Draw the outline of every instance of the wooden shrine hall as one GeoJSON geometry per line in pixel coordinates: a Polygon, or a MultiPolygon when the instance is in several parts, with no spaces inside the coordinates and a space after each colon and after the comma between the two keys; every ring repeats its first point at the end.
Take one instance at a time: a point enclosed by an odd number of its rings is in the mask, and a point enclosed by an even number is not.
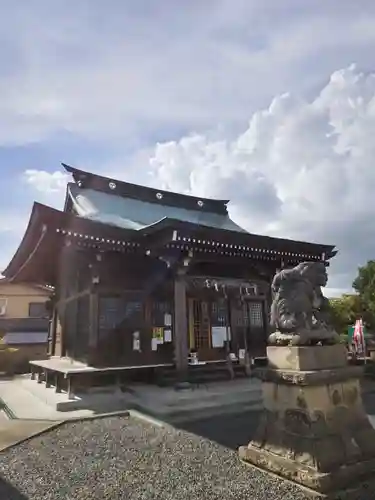
{"type": "Polygon", "coordinates": [[[223,363],[230,356],[234,361],[238,358],[264,356],[268,331],[268,313],[270,302],[270,283],[277,269],[304,261],[328,261],[336,253],[333,246],[281,239],[248,233],[229,218],[227,207],[228,201],[199,198],[118,181],[63,165],[73,180],[67,184],[64,210],[60,211],[38,203],[34,204],[27,229],[19,248],[3,273],[9,281],[42,283],[54,287],[50,302],[51,319],[50,323],[49,348],[51,359],[69,359],[93,370],[116,369],[129,369],[169,366],[183,377],[193,363],[223,363]]]}

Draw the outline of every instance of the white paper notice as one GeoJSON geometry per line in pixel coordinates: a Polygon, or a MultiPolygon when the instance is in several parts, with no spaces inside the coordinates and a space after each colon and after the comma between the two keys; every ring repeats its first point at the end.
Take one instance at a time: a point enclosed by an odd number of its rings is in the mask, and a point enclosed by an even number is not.
{"type": "MultiPolygon", "coordinates": [[[[217,326],[219,327],[212,327],[212,347],[214,348],[223,347],[224,343],[227,339],[227,327],[217,326]]],[[[230,339],[230,333],[228,330],[228,339],[230,339]]]]}
{"type": "Polygon", "coordinates": [[[172,342],[172,331],[169,329],[165,329],[164,332],[164,342],[172,342]]]}
{"type": "Polygon", "coordinates": [[[133,339],[133,350],[136,351],[140,351],[140,340],[138,339],[133,339]]]}
{"type": "Polygon", "coordinates": [[[152,338],[151,345],[152,352],[153,351],[157,351],[158,341],[158,339],[156,338],[152,338]]]}
{"type": "Polygon", "coordinates": [[[239,349],[239,359],[245,359],[245,349],[239,349]]]}
{"type": "Polygon", "coordinates": [[[172,324],[172,318],[171,314],[167,313],[164,316],[164,325],[167,326],[171,326],[172,324]]]}
{"type": "Polygon", "coordinates": [[[133,350],[136,351],[140,351],[140,332],[138,331],[134,332],[133,333],[133,350]]]}

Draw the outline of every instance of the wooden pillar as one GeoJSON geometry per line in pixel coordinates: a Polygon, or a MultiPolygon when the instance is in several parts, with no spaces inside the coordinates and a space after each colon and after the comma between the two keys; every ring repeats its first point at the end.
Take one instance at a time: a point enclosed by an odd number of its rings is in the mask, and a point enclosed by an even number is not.
{"type": "MultiPolygon", "coordinates": [[[[70,239],[66,236],[61,251],[59,265],[59,277],[58,284],[59,292],[58,297],[57,312],[59,316],[61,327],[61,356],[70,356],[73,354],[74,342],[74,338],[72,338],[71,323],[71,318],[69,308],[69,304],[62,302],[73,293],[75,289],[72,285],[72,271],[73,267],[75,250],[70,239]]],[[[74,280],[73,285],[75,285],[74,280]]]]}
{"type": "Polygon", "coordinates": [[[56,355],[57,334],[58,322],[58,310],[56,306],[54,306],[52,322],[52,350],[51,355],[54,356],[56,355]]]}
{"type": "Polygon", "coordinates": [[[53,306],[53,309],[52,316],[49,323],[48,342],[48,353],[46,353],[50,356],[54,356],[56,351],[56,342],[57,320],[57,310],[55,306],[53,306]]]}
{"type": "Polygon", "coordinates": [[[59,372],[55,372],[55,392],[57,393],[61,393],[61,381],[59,372]]]}
{"type": "Polygon", "coordinates": [[[187,377],[188,365],[188,356],[189,352],[188,345],[188,326],[187,315],[186,292],[186,283],[184,274],[177,272],[174,284],[174,340],[175,358],[177,374],[180,381],[185,381],[187,377]]]}
{"type": "Polygon", "coordinates": [[[89,364],[94,363],[95,365],[98,361],[98,357],[99,353],[98,351],[99,319],[99,294],[95,289],[90,292],[89,299],[89,343],[89,353],[88,362],[89,364]]]}
{"type": "Polygon", "coordinates": [[[269,321],[270,315],[270,303],[267,296],[266,296],[262,302],[262,309],[264,324],[264,335],[267,342],[268,337],[270,334],[270,319],[269,321]]]}

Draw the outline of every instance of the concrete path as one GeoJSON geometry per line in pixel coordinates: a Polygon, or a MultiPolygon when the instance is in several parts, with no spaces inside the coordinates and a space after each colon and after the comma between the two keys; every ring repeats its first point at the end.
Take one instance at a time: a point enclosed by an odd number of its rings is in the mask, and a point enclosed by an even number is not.
{"type": "Polygon", "coordinates": [[[0,452],[23,441],[55,427],[59,422],[46,421],[42,420],[8,420],[0,423],[0,452]]]}
{"type": "Polygon", "coordinates": [[[189,390],[177,391],[172,388],[162,388],[154,386],[140,385],[130,386],[128,391],[109,394],[92,394],[79,396],[69,400],[67,394],[56,394],[53,388],[46,389],[44,384],[39,384],[25,375],[14,379],[0,381],[0,398],[15,419],[10,419],[6,412],[0,410],[0,451],[42,432],[50,429],[64,421],[83,418],[95,418],[112,411],[138,410],[143,414],[174,424],[187,419],[191,421],[212,416],[217,413],[226,414],[246,411],[258,407],[261,403],[260,383],[250,379],[207,384],[189,390]]]}
{"type": "MultiPolygon", "coordinates": [[[[91,417],[105,413],[132,409],[137,410],[158,419],[174,423],[183,420],[192,420],[206,418],[220,414],[234,414],[249,411],[255,411],[262,408],[261,383],[256,379],[241,379],[229,381],[211,383],[187,390],[176,391],[173,387],[160,387],[142,384],[131,385],[126,392],[119,392],[99,394],[95,393],[78,396],[73,399],[69,399],[66,393],[56,394],[54,388],[46,389],[44,384],[40,384],[26,376],[7,381],[0,381],[0,397],[18,419],[31,419],[60,421],[70,419],[91,417]]],[[[366,406],[369,415],[375,415],[375,392],[366,394],[365,399],[371,403],[366,406]]],[[[0,413],[0,424],[2,419],[0,413]]]]}
{"type": "Polygon", "coordinates": [[[82,394],[69,399],[66,393],[56,393],[54,388],[46,388],[44,384],[40,384],[25,376],[8,381],[0,382],[0,397],[13,412],[17,418],[33,418],[57,420],[90,416],[104,413],[129,409],[134,409],[145,412],[157,418],[188,416],[192,418],[200,418],[217,412],[226,413],[236,412],[252,406],[261,402],[261,387],[259,381],[252,379],[244,379],[206,384],[186,390],[177,391],[172,387],[160,387],[142,384],[131,385],[123,392],[118,390],[114,392],[82,394]]]}
{"type": "MultiPolygon", "coordinates": [[[[82,408],[77,410],[67,411],[58,411],[56,408],[56,402],[50,398],[50,405],[47,397],[44,399],[38,395],[45,393],[52,396],[55,394],[53,389],[46,389],[43,385],[31,380],[27,377],[17,377],[10,381],[0,381],[0,398],[11,411],[16,419],[34,419],[41,420],[58,421],[70,419],[90,417],[98,413],[108,412],[108,408],[102,407],[100,412],[96,412],[92,409],[88,408],[82,408]],[[36,390],[29,390],[33,388],[36,390]]],[[[57,394],[56,396],[68,398],[66,395],[57,394]]]]}
{"type": "MultiPolygon", "coordinates": [[[[209,429],[216,418],[223,419],[227,422],[234,420],[240,415],[254,414],[262,410],[261,385],[257,379],[244,379],[206,384],[191,390],[177,391],[173,388],[144,385],[133,385],[127,392],[111,394],[92,394],[73,399],[80,409],[72,409],[72,400],[69,400],[66,394],[56,394],[53,388],[46,389],[44,385],[31,380],[27,377],[18,377],[9,381],[0,381],[0,398],[14,415],[15,420],[9,420],[5,412],[0,411],[0,450],[56,425],[63,421],[84,418],[93,418],[115,411],[137,410],[142,414],[184,429],[186,423],[194,426],[196,421],[199,427],[201,421],[206,421],[209,429]],[[58,411],[61,407],[68,411],[58,411]]],[[[375,428],[375,392],[364,395],[364,402],[372,424],[375,428]]]]}
{"type": "Polygon", "coordinates": [[[13,416],[10,418],[7,411],[0,410],[0,451],[17,444],[36,435],[46,431],[68,420],[92,418],[108,412],[108,408],[102,407],[100,414],[91,409],[84,409],[62,412],[56,410],[55,406],[49,405],[38,397],[33,392],[28,390],[28,383],[33,382],[39,391],[50,391],[41,385],[27,379],[27,377],[17,377],[12,380],[6,380],[0,381],[0,398],[13,416]]]}
{"type": "Polygon", "coordinates": [[[188,390],[177,391],[173,388],[162,388],[154,386],[139,385],[131,388],[132,392],[128,394],[127,399],[129,406],[171,423],[175,423],[187,419],[191,420],[207,418],[218,413],[223,414],[231,414],[258,408],[262,406],[261,383],[255,379],[240,379],[238,380],[212,383],[188,390]]]}

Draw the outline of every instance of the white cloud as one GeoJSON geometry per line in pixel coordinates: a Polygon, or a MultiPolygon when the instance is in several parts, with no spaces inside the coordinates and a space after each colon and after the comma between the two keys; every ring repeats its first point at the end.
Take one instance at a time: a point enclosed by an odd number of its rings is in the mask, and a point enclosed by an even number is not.
{"type": "MultiPolygon", "coordinates": [[[[233,218],[250,231],[260,233],[337,245],[340,253],[334,261],[330,286],[347,292],[358,266],[375,255],[374,225],[375,207],[372,201],[375,190],[375,170],[373,165],[375,156],[375,75],[362,73],[353,66],[333,73],[325,87],[309,100],[287,94],[274,98],[269,107],[253,114],[246,129],[232,140],[211,140],[209,136],[195,134],[173,141],[157,144],[149,159],[150,182],[156,186],[187,193],[210,197],[231,198],[230,211],[233,218]]],[[[43,189],[47,190],[49,181],[53,187],[60,178],[57,172],[50,175],[42,171],[43,189]]],[[[41,184],[35,171],[28,182],[41,184]]],[[[139,170],[137,182],[144,183],[144,171],[139,170]]],[[[119,177],[124,178],[123,165],[120,172],[119,177]]]]}
{"type": "Polygon", "coordinates": [[[0,144],[12,145],[44,140],[62,131],[97,140],[121,142],[144,135],[146,130],[159,134],[162,129],[196,130],[203,131],[224,122],[227,126],[239,124],[257,107],[266,103],[270,96],[286,89],[309,88],[334,69],[356,61],[362,65],[372,64],[374,40],[375,3],[366,1],[366,9],[361,9],[350,0],[341,0],[339,10],[328,4],[305,0],[302,10],[299,0],[276,2],[272,0],[212,0],[205,2],[192,1],[178,9],[171,0],[137,7],[131,2],[112,1],[110,9],[101,2],[94,0],[82,0],[72,8],[65,2],[42,0],[19,0],[16,5],[4,6],[0,22],[1,41],[7,52],[1,53],[2,69],[0,76],[0,144]]]}
{"type": "Polygon", "coordinates": [[[340,254],[333,266],[335,288],[349,287],[359,264],[375,255],[374,229],[375,209],[371,202],[375,191],[375,170],[373,166],[375,155],[375,75],[362,73],[352,66],[333,73],[327,85],[310,101],[287,94],[275,98],[267,109],[254,113],[246,130],[232,141],[213,142],[200,135],[158,145],[151,161],[156,183],[161,182],[164,187],[197,193],[203,196],[230,197],[232,201],[231,211],[236,220],[250,231],[339,245],[340,254]]]}
{"type": "MultiPolygon", "coordinates": [[[[371,204],[375,181],[373,170],[374,77],[361,74],[353,68],[335,72],[321,93],[317,91],[336,68],[346,68],[354,61],[362,68],[372,68],[375,45],[375,4],[372,0],[332,2],[289,0],[228,0],[190,1],[181,9],[169,0],[157,3],[112,1],[110,9],[100,0],[82,0],[69,7],[65,1],[20,0],[3,6],[0,22],[0,147],[39,142],[42,149],[62,132],[74,138],[75,143],[90,141],[114,149],[123,162],[104,157],[101,173],[135,182],[167,186],[177,190],[232,198],[231,213],[238,222],[253,231],[337,244],[341,252],[332,269],[332,286],[348,288],[356,266],[375,253],[372,237],[374,213],[371,204]],[[143,151],[129,160],[129,153],[135,145],[143,151]],[[154,149],[146,156],[142,148],[154,149]]],[[[65,178],[61,170],[50,176],[43,164],[44,171],[30,170],[25,174],[25,184],[36,186],[35,195],[39,201],[62,207],[65,178]]],[[[66,149],[66,157],[55,159],[69,162],[74,153],[66,149]]],[[[82,168],[91,169],[89,160],[82,168]]]]}
{"type": "Polygon", "coordinates": [[[26,183],[32,186],[35,190],[48,196],[51,194],[61,194],[65,192],[67,183],[70,179],[68,175],[61,171],[56,171],[52,173],[43,170],[29,169],[24,172],[23,177],[26,183]]]}

